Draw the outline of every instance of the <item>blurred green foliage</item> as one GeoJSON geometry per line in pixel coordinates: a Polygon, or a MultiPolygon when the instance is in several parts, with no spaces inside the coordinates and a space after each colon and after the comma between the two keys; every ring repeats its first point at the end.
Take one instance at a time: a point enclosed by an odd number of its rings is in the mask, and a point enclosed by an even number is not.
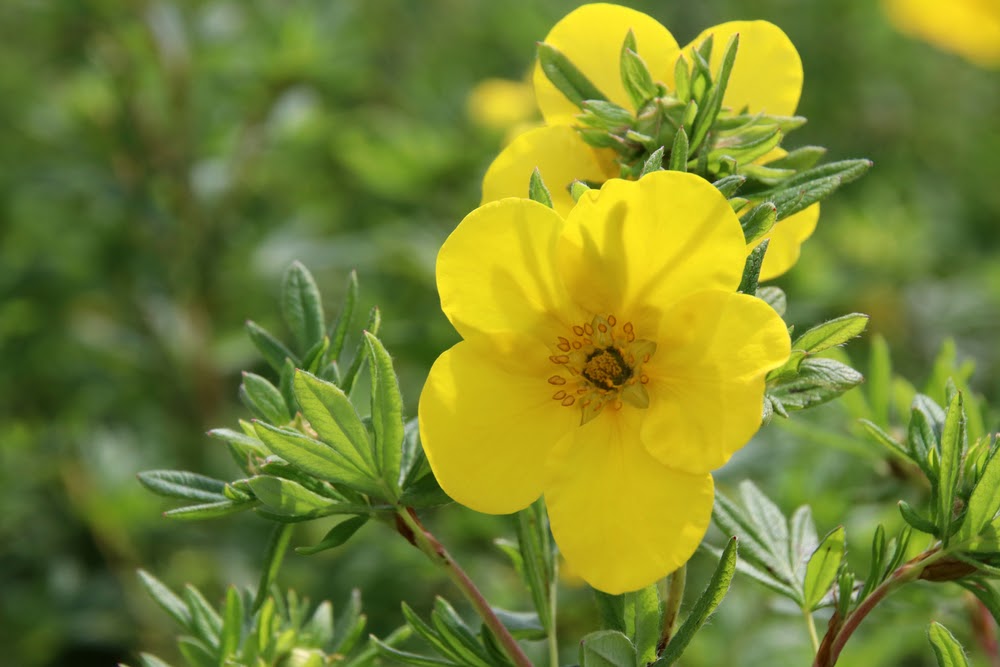
{"type": "MultiPolygon", "coordinates": [[[[175,588],[190,581],[221,601],[226,584],[254,584],[267,530],[260,522],[238,518],[203,524],[170,523],[158,516],[167,505],[141,489],[133,475],[144,468],[179,468],[227,476],[227,454],[202,433],[245,415],[235,396],[241,369],[267,373],[242,330],[247,317],[277,328],[279,275],[292,258],[309,265],[331,303],[339,303],[347,271],[357,268],[362,284],[362,313],[377,302],[383,313],[382,339],[394,355],[411,415],[429,363],[456,338],[437,306],[432,263],[442,239],[478,201],[478,180],[501,141],[499,133],[478,128],[466,117],[466,95],[484,77],[520,78],[529,66],[536,41],[577,2],[458,0],[209,0],[185,2],[7,0],[0,5],[0,635],[6,650],[0,664],[101,666],[132,658],[141,649],[172,656],[171,625],[140,588],[134,571],[141,565],[175,588]]],[[[801,51],[807,78],[799,112],[810,119],[794,140],[829,146],[829,159],[872,157],[875,169],[829,202],[797,268],[779,282],[789,294],[791,320],[802,325],[853,310],[872,314],[871,329],[886,335],[902,372],[920,381],[944,336],[955,336],[959,356],[977,359],[976,385],[992,398],[1000,394],[1000,263],[993,260],[1000,247],[1000,83],[996,75],[893,32],[875,2],[708,1],[629,4],[657,16],[683,43],[709,25],[735,18],[765,18],[781,25],[801,51]]],[[[788,512],[802,502],[812,503],[821,532],[842,523],[864,543],[877,521],[899,526],[893,499],[912,494],[844,428],[844,407],[832,404],[793,430],[773,426],[723,473],[722,487],[749,475],[788,512]]],[[[281,580],[316,599],[344,600],[353,586],[362,586],[371,630],[383,636],[400,622],[400,599],[429,610],[433,593],[449,589],[407,544],[374,526],[343,550],[313,558],[289,557],[281,580]]],[[[807,664],[809,641],[771,596],[739,576],[721,612],[685,655],[685,665],[726,665],[807,664]]],[[[959,594],[939,599],[917,586],[883,608],[844,656],[842,664],[931,665],[922,629],[935,616],[967,641],[970,613],[959,594]]],[[[455,551],[483,556],[465,561],[489,597],[505,607],[523,603],[490,538],[513,531],[509,521],[449,507],[432,518],[455,551]]],[[[585,593],[567,591],[562,636],[571,638],[595,626],[585,593]]],[[[863,571],[865,548],[847,555],[863,571]]]]}

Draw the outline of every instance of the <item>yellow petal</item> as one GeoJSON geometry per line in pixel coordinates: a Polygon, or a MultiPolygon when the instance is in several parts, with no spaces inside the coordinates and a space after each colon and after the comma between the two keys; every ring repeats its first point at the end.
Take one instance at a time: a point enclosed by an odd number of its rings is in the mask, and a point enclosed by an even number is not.
{"type": "Polygon", "coordinates": [[[567,241],[560,249],[560,263],[571,297],[588,312],[606,314],[609,308],[620,308],[616,316],[631,318],[639,328],[648,308],[661,309],[689,293],[708,288],[735,290],[740,281],[746,253],[744,236],[738,220],[727,201],[710,183],[693,174],[659,170],[635,182],[612,179],[598,191],[587,192],[568,216],[565,234],[567,241]]]}
{"type": "Polygon", "coordinates": [[[923,39],[944,50],[955,53],[977,64],[988,67],[1000,66],[1000,4],[993,0],[951,0],[947,3],[936,0],[883,0],[884,9],[892,22],[903,32],[923,39]]]}
{"type": "MultiPolygon", "coordinates": [[[[443,310],[464,339],[479,333],[511,332],[520,331],[539,337],[546,346],[567,328],[555,318],[563,310],[565,289],[555,267],[555,248],[564,223],[555,211],[532,200],[508,198],[482,206],[468,215],[444,242],[437,259],[437,282],[443,310]]],[[[580,316],[573,311],[562,322],[575,322],[580,316]]]]}
{"type": "Polygon", "coordinates": [[[555,470],[545,494],[553,535],[571,570],[597,589],[614,594],[640,589],[674,571],[690,558],[708,529],[713,501],[713,481],[709,474],[694,475],[683,473],[663,465],[650,456],[639,440],[636,419],[629,419],[624,411],[609,419],[603,415],[576,430],[576,435],[559,446],[552,459],[555,470]]]}
{"type": "Polygon", "coordinates": [[[547,351],[542,350],[541,361],[536,364],[535,346],[528,345],[522,354],[499,352],[480,339],[475,342],[463,341],[441,355],[433,365],[421,394],[418,411],[422,444],[436,478],[445,492],[458,502],[478,511],[496,514],[513,512],[524,508],[540,495],[545,485],[547,459],[552,447],[579,422],[579,412],[563,406],[551,398],[555,387],[546,381],[552,364],[545,368],[547,351]]]}
{"type": "Polygon", "coordinates": [[[714,78],[720,65],[729,40],[735,33],[740,35],[738,51],[723,102],[725,106],[737,111],[747,107],[751,113],[764,112],[771,115],[786,116],[794,114],[801,94],[803,79],[803,72],[799,54],[785,33],[778,27],[766,21],[733,21],[714,26],[704,31],[683,50],[688,53],[709,36],[713,35],[713,47],[710,62],[714,78]]]}
{"type": "MultiPolygon", "coordinates": [[[[620,76],[620,52],[629,29],[636,37],[637,52],[643,59],[655,79],[663,79],[667,73],[672,73],[679,51],[677,42],[668,30],[651,17],[635,10],[611,4],[597,3],[582,6],[561,19],[546,36],[544,42],[560,50],[609,100],[629,109],[633,108],[620,76]]],[[[580,109],[566,98],[547,78],[537,62],[534,73],[535,94],[540,109],[548,125],[573,124],[580,109]]]]}
{"type": "Polygon", "coordinates": [[[712,290],[694,294],[675,304],[664,315],[657,338],[657,351],[644,369],[649,378],[647,386],[650,402],[642,423],[642,438],[657,459],[668,466],[692,473],[705,473],[720,467],[751,438],[760,425],[766,372],[783,364],[790,354],[790,338],[782,319],[763,301],[747,295],[712,290]]]}
{"type": "Polygon", "coordinates": [[[613,153],[610,149],[596,150],[588,146],[570,126],[538,127],[517,137],[496,157],[484,176],[482,204],[508,197],[527,197],[530,178],[534,169],[538,168],[543,180],[550,192],[555,210],[564,217],[575,204],[567,188],[575,180],[580,180],[602,183],[613,175],[613,153]]]}
{"type": "MultiPolygon", "coordinates": [[[[820,207],[818,203],[778,222],[764,237],[770,240],[764,259],[760,276],[761,281],[771,280],[787,272],[797,261],[800,255],[802,243],[811,236],[816,227],[820,212],[820,207]]],[[[748,247],[749,252],[753,247],[748,247]]]]}

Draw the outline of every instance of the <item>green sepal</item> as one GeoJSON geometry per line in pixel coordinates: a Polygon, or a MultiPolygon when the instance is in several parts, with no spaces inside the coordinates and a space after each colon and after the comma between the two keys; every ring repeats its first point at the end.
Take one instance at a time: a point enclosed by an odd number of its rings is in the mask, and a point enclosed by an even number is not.
{"type": "Polygon", "coordinates": [[[791,151],[782,157],[768,162],[766,166],[779,169],[788,169],[799,171],[811,168],[823,158],[827,151],[827,148],[816,146],[805,146],[791,151]]]}
{"type": "Polygon", "coordinates": [[[320,293],[313,277],[303,264],[296,260],[287,270],[284,277],[281,299],[282,312],[299,350],[305,352],[323,337],[325,320],[320,293]]]}
{"type": "Polygon", "coordinates": [[[569,187],[569,192],[575,203],[578,202],[580,198],[583,194],[592,189],[589,185],[579,180],[574,180],[569,187]]]}
{"type": "Polygon", "coordinates": [[[760,273],[766,251],[769,244],[769,240],[765,239],[754,248],[748,256],[746,260],[740,284],[736,291],[743,294],[755,295],[757,290],[760,273]]]}
{"type": "Polygon", "coordinates": [[[864,331],[868,324],[869,316],[864,314],[852,313],[827,321],[808,330],[796,339],[792,345],[793,349],[799,349],[804,351],[808,354],[814,354],[830,348],[841,345],[858,336],[864,331]]]}
{"type": "Polygon", "coordinates": [[[535,167],[529,179],[528,196],[531,200],[542,204],[549,208],[553,208],[553,204],[551,195],[543,180],[538,167],[535,167]]]}
{"type": "Polygon", "coordinates": [[[740,223],[743,230],[746,244],[749,245],[754,243],[760,239],[770,231],[777,219],[777,210],[773,203],[769,202],[764,202],[755,206],[749,211],[740,217],[740,223]]]}
{"type": "Polygon", "coordinates": [[[651,153],[644,163],[638,177],[641,178],[650,173],[661,170],[663,166],[664,148],[661,146],[651,153]]]}
{"type": "Polygon", "coordinates": [[[582,125],[601,130],[619,132],[623,128],[631,127],[634,119],[632,112],[610,101],[589,99],[582,103],[583,112],[577,118],[582,125]]]}
{"type": "Polygon", "coordinates": [[[804,609],[808,611],[814,610],[819,607],[826,595],[837,578],[846,550],[846,538],[843,526],[839,526],[826,535],[808,561],[803,588],[805,602],[804,609]]]}
{"type": "Polygon", "coordinates": [[[559,50],[541,41],[538,45],[538,58],[542,71],[551,83],[572,103],[581,108],[584,101],[591,100],[607,100],[606,96],[559,50]]]}
{"type": "Polygon", "coordinates": [[[695,603],[686,619],[664,649],[661,659],[653,664],[665,666],[673,664],[678,660],[696,632],[702,627],[721,602],[727,592],[736,569],[737,555],[737,538],[732,536],[723,551],[720,561],[704,591],[695,603]]]}
{"type": "Polygon", "coordinates": [[[675,134],[671,150],[668,169],[672,171],[677,171],[686,172],[689,155],[689,146],[687,134],[684,127],[680,127],[675,134]]]}
{"type": "Polygon", "coordinates": [[[677,58],[674,69],[674,92],[675,96],[680,102],[685,103],[691,100],[691,77],[689,67],[686,59],[682,55],[677,58]]]}
{"type": "Polygon", "coordinates": [[[746,176],[738,174],[735,174],[725,177],[713,182],[713,186],[721,192],[725,197],[730,198],[745,184],[747,180],[746,176]]]}
{"type": "Polygon", "coordinates": [[[630,29],[624,40],[620,56],[620,74],[623,85],[631,100],[634,107],[639,110],[648,100],[656,97],[658,91],[652,76],[645,62],[637,53],[637,45],[634,32],[630,29]]]}

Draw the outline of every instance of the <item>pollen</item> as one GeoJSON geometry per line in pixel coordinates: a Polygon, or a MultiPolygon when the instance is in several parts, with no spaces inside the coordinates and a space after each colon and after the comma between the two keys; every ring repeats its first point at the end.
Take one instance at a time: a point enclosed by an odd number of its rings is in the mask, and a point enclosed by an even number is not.
{"type": "Polygon", "coordinates": [[[563,366],[570,376],[568,380],[561,375],[552,375],[547,383],[561,387],[551,398],[566,407],[579,406],[582,425],[600,414],[604,408],[620,412],[626,405],[640,409],[647,408],[651,399],[646,387],[649,382],[648,376],[642,372],[642,366],[650,360],[656,349],[655,342],[638,338],[634,324],[628,321],[622,323],[613,315],[595,315],[591,321],[571,326],[567,336],[558,336],[553,349],[567,354],[556,353],[549,357],[550,362],[563,366]]]}

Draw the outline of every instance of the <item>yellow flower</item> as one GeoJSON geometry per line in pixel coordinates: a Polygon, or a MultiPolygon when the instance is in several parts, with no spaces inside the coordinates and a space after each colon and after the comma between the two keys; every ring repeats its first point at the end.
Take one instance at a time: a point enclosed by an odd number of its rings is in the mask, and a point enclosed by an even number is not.
{"type": "Polygon", "coordinates": [[[713,499],[712,472],[748,441],[760,424],[766,372],[785,362],[791,345],[783,322],[764,301],[737,293],[745,255],[742,228],[725,198],[708,182],[692,174],[660,171],[633,182],[614,179],[584,195],[567,216],[529,199],[509,198],[480,207],[468,215],[445,242],[436,261],[442,308],[463,339],[434,362],[419,402],[421,440],[441,488],[457,501],[483,513],[514,513],[544,494],[555,539],[571,569],[594,587],[612,593],[638,589],[666,575],[688,560],[707,530],[713,499]]]}
{"type": "Polygon", "coordinates": [[[985,67],[1000,67],[1000,3],[995,0],[951,0],[944,2],[933,0],[883,0],[883,6],[892,23],[902,32],[923,39],[939,48],[959,55],[972,62],[985,67]]]}
{"type": "Polygon", "coordinates": [[[532,86],[527,82],[490,78],[482,81],[476,85],[470,93],[467,100],[467,109],[470,117],[476,124],[488,129],[505,132],[505,144],[521,134],[540,125],[532,86]]]}
{"type": "MultiPolygon", "coordinates": [[[[675,64],[680,54],[689,52],[711,35],[714,43],[709,65],[717,68],[730,36],[740,33],[739,49],[723,102],[726,107],[781,116],[794,115],[801,92],[803,77],[801,61],[792,43],[779,27],[764,21],[734,21],[711,27],[682,49],[666,28],[642,12],[610,4],[587,4],[572,12],[554,26],[544,41],[564,53],[611,102],[636,111],[621,81],[619,60],[622,44],[629,30],[635,35],[638,51],[656,80],[673,89],[675,64]]],[[[537,63],[534,74],[535,97],[547,125],[516,137],[492,163],[484,178],[482,203],[512,196],[525,196],[532,171],[537,167],[551,192],[556,210],[564,215],[574,206],[567,187],[574,180],[602,182],[619,175],[613,149],[596,149],[584,142],[573,128],[580,110],[550,82],[537,63]]],[[[779,222],[768,235],[771,240],[761,272],[761,280],[769,280],[787,271],[797,260],[801,243],[813,233],[819,213],[818,204],[779,222]]]]}

